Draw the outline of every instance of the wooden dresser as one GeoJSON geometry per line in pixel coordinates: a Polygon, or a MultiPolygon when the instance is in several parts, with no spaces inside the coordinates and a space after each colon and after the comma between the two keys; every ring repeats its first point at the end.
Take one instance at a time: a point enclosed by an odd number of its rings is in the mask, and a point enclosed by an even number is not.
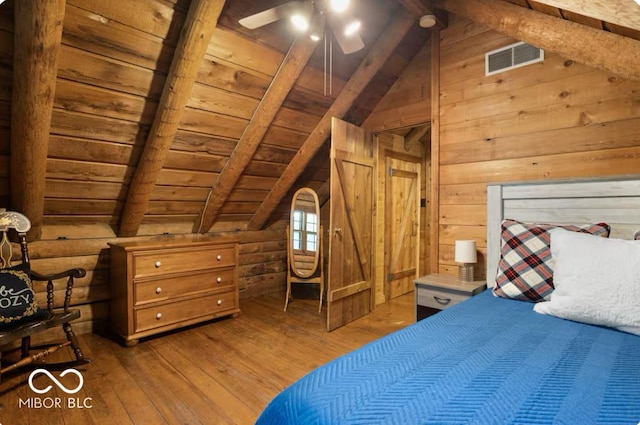
{"type": "Polygon", "coordinates": [[[113,330],[123,337],[127,346],[135,346],[140,338],[175,329],[225,315],[234,315],[240,312],[237,269],[238,257],[237,243],[226,240],[222,242],[197,240],[189,241],[160,241],[139,242],[110,244],[111,280],[111,302],[110,319],[113,330]]]}

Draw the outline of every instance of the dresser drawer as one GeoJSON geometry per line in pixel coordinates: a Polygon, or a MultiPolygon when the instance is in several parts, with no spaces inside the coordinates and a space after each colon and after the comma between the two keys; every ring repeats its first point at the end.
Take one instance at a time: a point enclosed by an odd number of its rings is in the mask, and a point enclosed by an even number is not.
{"type": "Polygon", "coordinates": [[[216,267],[224,267],[233,266],[235,262],[235,250],[232,246],[223,248],[211,247],[192,249],[161,250],[153,252],[145,252],[135,253],[133,257],[133,274],[134,278],[146,276],[162,275],[208,269],[216,267]]]}
{"type": "Polygon", "coordinates": [[[468,295],[442,290],[427,288],[416,288],[417,305],[433,308],[441,310],[452,306],[461,302],[471,297],[468,295]]]}
{"type": "Polygon", "coordinates": [[[167,278],[160,277],[140,282],[135,282],[134,287],[134,304],[137,306],[143,304],[171,299],[183,296],[188,296],[200,292],[216,290],[233,289],[235,284],[235,269],[231,268],[225,269],[217,269],[204,273],[200,273],[167,278]]]}
{"type": "Polygon", "coordinates": [[[209,295],[202,297],[189,299],[160,305],[141,308],[135,311],[134,332],[140,332],[203,316],[208,315],[213,315],[226,310],[237,308],[236,303],[235,291],[231,291],[218,294],[209,295]]]}

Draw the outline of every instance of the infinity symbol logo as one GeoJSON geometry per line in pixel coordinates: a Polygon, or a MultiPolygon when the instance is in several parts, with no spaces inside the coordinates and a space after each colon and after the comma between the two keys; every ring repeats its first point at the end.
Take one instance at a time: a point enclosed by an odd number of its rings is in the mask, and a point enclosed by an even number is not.
{"type": "Polygon", "coordinates": [[[35,369],[30,375],[28,381],[29,386],[35,393],[42,394],[46,393],[52,389],[52,385],[48,385],[45,389],[39,389],[34,386],[33,381],[34,377],[39,374],[43,374],[47,376],[63,391],[68,394],[74,394],[78,392],[82,388],[83,384],[83,377],[81,373],[74,369],[67,369],[63,371],[60,375],[61,378],[70,373],[76,375],[79,379],[79,383],[77,387],[73,389],[68,389],[57,379],[48,371],[44,369],[35,369]]]}

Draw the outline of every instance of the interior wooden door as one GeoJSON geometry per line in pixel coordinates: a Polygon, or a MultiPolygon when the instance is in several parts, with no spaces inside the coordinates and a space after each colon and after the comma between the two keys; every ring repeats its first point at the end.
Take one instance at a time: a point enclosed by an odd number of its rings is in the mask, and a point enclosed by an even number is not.
{"type": "Polygon", "coordinates": [[[389,154],[385,160],[386,177],[385,182],[385,216],[384,220],[385,228],[385,293],[388,300],[409,292],[413,290],[413,281],[417,276],[417,270],[419,249],[420,217],[419,203],[420,195],[420,164],[416,161],[389,154]]]}
{"type": "Polygon", "coordinates": [[[358,127],[335,118],[332,120],[330,188],[331,199],[329,235],[329,260],[327,290],[327,329],[330,331],[371,312],[373,300],[373,287],[372,283],[373,263],[374,196],[373,192],[374,174],[374,155],[372,139],[366,136],[364,130],[358,127]]]}

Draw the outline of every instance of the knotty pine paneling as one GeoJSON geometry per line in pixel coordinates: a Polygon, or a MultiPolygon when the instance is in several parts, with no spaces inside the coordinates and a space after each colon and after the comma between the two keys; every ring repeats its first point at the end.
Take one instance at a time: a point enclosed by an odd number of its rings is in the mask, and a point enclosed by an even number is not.
{"type": "MultiPolygon", "coordinates": [[[[544,62],[484,77],[484,53],[495,48],[511,44],[516,41],[494,31],[483,31],[470,22],[460,19],[442,31],[440,137],[440,164],[439,271],[453,274],[457,271],[453,259],[453,246],[456,239],[471,238],[476,240],[482,256],[486,245],[486,186],[487,182],[591,177],[640,173],[640,82],[626,80],[606,72],[600,71],[547,52],[544,62]]],[[[476,277],[484,276],[483,265],[477,264],[476,277]]]]}

